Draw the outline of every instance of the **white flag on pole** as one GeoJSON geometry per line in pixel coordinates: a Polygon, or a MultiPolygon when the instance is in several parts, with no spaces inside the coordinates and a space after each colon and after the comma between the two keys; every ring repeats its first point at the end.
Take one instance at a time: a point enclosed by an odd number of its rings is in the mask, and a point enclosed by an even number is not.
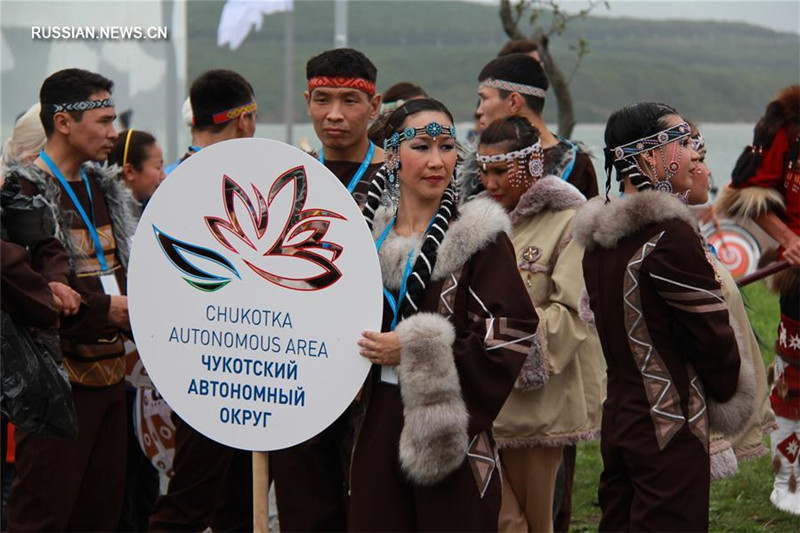
{"type": "Polygon", "coordinates": [[[217,43],[220,47],[227,45],[233,50],[238,49],[253,29],[260,32],[264,16],[279,12],[291,11],[293,7],[293,0],[227,0],[223,8],[218,28],[217,43]]]}

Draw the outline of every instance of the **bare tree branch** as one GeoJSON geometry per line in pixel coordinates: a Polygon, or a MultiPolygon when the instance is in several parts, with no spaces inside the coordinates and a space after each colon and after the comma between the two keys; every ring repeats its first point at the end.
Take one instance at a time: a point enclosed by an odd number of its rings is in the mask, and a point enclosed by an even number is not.
{"type": "Polygon", "coordinates": [[[571,45],[570,49],[576,53],[576,60],[568,76],[565,76],[556,63],[549,50],[550,37],[554,35],[562,35],[571,21],[585,17],[600,4],[609,9],[608,0],[587,0],[587,6],[574,13],[569,13],[562,10],[559,0],[517,0],[513,7],[511,0],[500,0],[500,18],[505,33],[512,39],[525,39],[526,35],[519,27],[524,14],[528,12],[527,23],[532,27],[529,39],[537,43],[538,52],[556,98],[558,110],[559,134],[568,137],[570,136],[575,124],[574,108],[569,87],[581,64],[583,57],[590,52],[586,39],[579,38],[577,45],[571,45]],[[549,14],[549,24],[541,24],[544,14],[549,14]]]}

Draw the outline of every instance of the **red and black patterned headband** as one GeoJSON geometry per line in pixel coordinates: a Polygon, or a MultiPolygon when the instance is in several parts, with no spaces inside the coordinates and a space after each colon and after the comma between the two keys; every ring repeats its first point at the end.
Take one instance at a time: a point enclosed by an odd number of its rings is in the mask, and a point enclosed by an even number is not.
{"type": "Polygon", "coordinates": [[[375,94],[376,88],[375,83],[362,78],[338,76],[331,77],[327,76],[317,76],[308,80],[308,88],[309,92],[321,87],[340,88],[351,88],[359,90],[371,96],[375,94]]]}
{"type": "Polygon", "coordinates": [[[198,118],[197,116],[193,116],[193,125],[198,126],[206,126],[222,124],[237,118],[241,115],[254,112],[257,110],[257,101],[252,101],[252,102],[230,109],[219,112],[212,115],[198,118]]]}

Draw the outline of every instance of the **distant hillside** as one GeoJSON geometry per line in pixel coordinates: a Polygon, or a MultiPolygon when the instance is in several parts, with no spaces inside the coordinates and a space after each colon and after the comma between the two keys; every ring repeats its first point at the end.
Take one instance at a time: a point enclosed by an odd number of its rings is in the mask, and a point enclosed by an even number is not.
{"type": "MultiPolygon", "coordinates": [[[[588,40],[590,50],[572,83],[578,118],[580,122],[604,122],[610,112],[626,104],[643,100],[664,101],[676,106],[685,116],[704,122],[751,122],[759,116],[768,100],[777,90],[800,79],[800,37],[740,23],[632,20],[594,17],[572,22],[563,36],[553,37],[551,48],[566,72],[570,70],[574,60],[568,48],[580,36],[588,40]]],[[[379,88],[383,89],[400,80],[414,81],[449,106],[459,120],[469,120],[475,107],[477,74],[507,40],[502,30],[496,7],[455,1],[381,1],[354,1],[349,3],[349,45],[366,53],[379,69],[379,88]]],[[[208,68],[224,67],[239,71],[254,85],[259,102],[259,122],[282,122],[283,80],[283,13],[266,17],[261,31],[251,35],[236,52],[216,47],[216,32],[223,1],[188,2],[188,76],[190,80],[208,68]]],[[[313,55],[333,46],[333,1],[295,1],[295,88],[295,116],[302,121],[306,115],[302,95],[305,85],[305,62],[313,55]]],[[[548,120],[554,119],[554,105],[545,107],[548,120]]]]}

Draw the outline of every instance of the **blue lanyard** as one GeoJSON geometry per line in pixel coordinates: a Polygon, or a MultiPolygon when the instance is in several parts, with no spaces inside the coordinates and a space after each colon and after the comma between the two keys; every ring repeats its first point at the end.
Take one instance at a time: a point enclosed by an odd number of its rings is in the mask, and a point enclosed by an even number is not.
{"type": "MultiPolygon", "coordinates": [[[[370,164],[374,156],[375,149],[375,145],[370,141],[367,153],[364,159],[354,175],[351,179],[347,188],[348,192],[352,194],[355,188],[362,178],[370,164]]],[[[324,151],[324,147],[320,150],[320,154],[318,159],[323,165],[325,164],[324,151]]]]}
{"type": "MultiPolygon", "coordinates": [[[[393,313],[393,319],[391,324],[390,331],[394,331],[396,327],[399,317],[399,304],[405,296],[407,289],[407,281],[413,269],[414,248],[409,253],[403,275],[399,294],[396,300],[389,290],[384,286],[383,291],[386,299],[393,313]]],[[[396,214],[385,229],[376,243],[376,249],[379,251],[386,238],[393,227],[396,220],[396,214]]],[[[427,233],[427,229],[429,229],[436,217],[435,213],[422,237],[427,233]]]]}
{"type": "MultiPolygon", "coordinates": [[[[102,270],[107,272],[108,268],[103,250],[96,227],[92,219],[90,219],[69,183],[50,157],[42,150],[39,154],[40,158],[45,162],[53,174],[59,181],[68,194],[70,198],[84,222],[94,242],[95,248],[95,254],[102,270]]],[[[93,209],[93,203],[90,185],[85,172],[81,169],[79,174],[86,188],[89,199],[90,209],[93,209]]]]}
{"type": "Polygon", "coordinates": [[[564,171],[561,177],[563,181],[567,181],[570,176],[572,172],[577,158],[578,150],[577,146],[572,142],[570,140],[560,136],[556,135],[559,140],[565,143],[569,146],[572,153],[572,159],[564,171]]]}

